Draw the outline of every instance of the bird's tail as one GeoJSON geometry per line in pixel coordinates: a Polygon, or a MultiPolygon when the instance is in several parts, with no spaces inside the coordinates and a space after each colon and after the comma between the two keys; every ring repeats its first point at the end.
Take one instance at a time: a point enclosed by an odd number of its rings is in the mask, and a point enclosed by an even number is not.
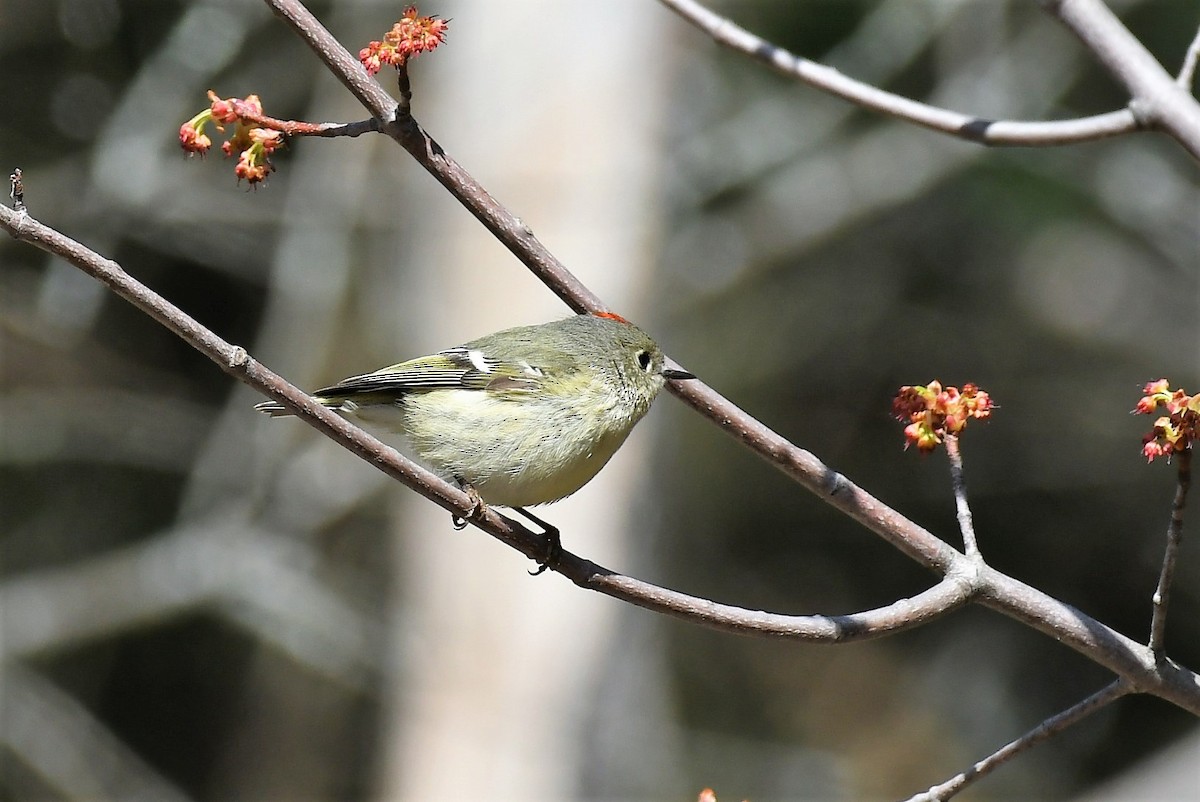
{"type": "Polygon", "coordinates": [[[271,417],[280,417],[291,416],[293,413],[285,408],[282,404],[274,401],[264,401],[253,406],[255,410],[271,417]]]}
{"type": "MultiPolygon", "coordinates": [[[[281,404],[274,401],[264,401],[255,405],[254,409],[259,412],[267,415],[272,418],[293,416],[293,413],[281,404]]],[[[315,400],[327,407],[339,411],[344,410],[346,405],[343,399],[332,399],[316,396],[315,400]]]]}

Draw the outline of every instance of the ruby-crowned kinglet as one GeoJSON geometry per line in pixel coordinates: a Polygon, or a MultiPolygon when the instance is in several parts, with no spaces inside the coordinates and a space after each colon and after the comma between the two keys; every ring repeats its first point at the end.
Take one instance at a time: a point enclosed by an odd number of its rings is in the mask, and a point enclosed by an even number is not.
{"type": "MultiPolygon", "coordinates": [[[[663,353],[652,339],[634,325],[615,315],[579,315],[559,321],[504,330],[430,356],[421,357],[343,380],[313,394],[320,403],[358,421],[402,435],[418,459],[447,479],[453,479],[484,502],[516,509],[548,529],[554,529],[521,508],[553,502],[574,493],[597,474],[648,410],[667,379],[692,379],[692,374],[664,367],[663,353]]],[[[255,409],[275,417],[292,414],[276,402],[263,402],[255,409]]]]}

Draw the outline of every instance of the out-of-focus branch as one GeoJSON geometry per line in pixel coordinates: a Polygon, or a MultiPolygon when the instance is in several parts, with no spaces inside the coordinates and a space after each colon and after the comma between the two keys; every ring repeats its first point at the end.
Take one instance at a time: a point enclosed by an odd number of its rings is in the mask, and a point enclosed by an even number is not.
{"type": "Polygon", "coordinates": [[[1156,654],[1162,654],[1164,647],[1166,620],[1169,607],[1171,587],[1179,550],[1182,540],[1183,516],[1191,480],[1191,465],[1192,449],[1184,449],[1178,453],[1177,484],[1167,532],[1167,543],[1158,583],[1152,598],[1152,616],[1149,646],[1156,654]]]}
{"type": "Polygon", "coordinates": [[[1172,136],[1196,159],[1200,159],[1200,103],[1171,76],[1137,38],[1130,32],[1101,0],[1041,0],[1043,7],[1080,38],[1096,57],[1125,87],[1131,96],[1130,109],[1143,125],[1160,129],[1172,136]]]}
{"type": "Polygon", "coordinates": [[[693,0],[658,0],[688,22],[708,34],[716,43],[751,57],[787,77],[796,79],[869,110],[919,125],[944,134],[990,146],[1049,146],[1091,141],[1135,131],[1139,128],[1137,117],[1129,108],[1079,119],[1055,121],[1029,121],[991,120],[930,105],[895,94],[849,77],[835,69],[796,55],[761,38],[693,0]]]}
{"type": "Polygon", "coordinates": [[[236,514],[198,521],[81,563],[26,572],[0,581],[0,609],[5,610],[5,633],[0,642],[0,663],[32,657],[51,648],[63,649],[109,636],[204,605],[216,605],[226,615],[311,670],[336,678],[339,683],[365,689],[367,676],[378,669],[370,645],[378,640],[371,622],[364,622],[314,577],[294,566],[305,563],[302,545],[259,530],[236,514]]]}
{"type": "Polygon", "coordinates": [[[1042,0],[1043,6],[1072,30],[1126,87],[1132,97],[1129,108],[1086,118],[1043,122],[990,120],[920,103],[848,77],[834,69],[793,54],[753,34],[693,0],[659,0],[664,5],[726,47],[745,54],[784,74],[863,107],[943,133],[987,145],[1044,146],[1090,141],[1147,128],[1159,128],[1174,137],[1194,157],[1200,159],[1200,106],[1187,90],[1200,52],[1200,35],[1189,50],[1177,79],[1173,79],[1144,47],[1100,0],[1042,0]]]}
{"type": "Polygon", "coordinates": [[[973,783],[1030,748],[1058,734],[1121,697],[1132,691],[1124,682],[1117,680],[1071,707],[1047,719],[1030,731],[975,764],[969,769],[940,784],[910,798],[907,802],[940,802],[957,794],[973,783]]]}
{"type": "Polygon", "coordinates": [[[160,802],[190,802],[192,798],[168,779],[110,731],[86,706],[34,671],[19,664],[4,665],[4,704],[0,706],[0,744],[37,775],[42,783],[35,789],[22,789],[21,777],[27,772],[5,773],[5,792],[16,798],[50,798],[46,784],[55,792],[51,797],[65,799],[91,799],[156,800],[160,802]]]}
{"type": "Polygon", "coordinates": [[[1176,80],[1180,87],[1186,91],[1191,92],[1192,83],[1200,56],[1200,28],[1186,51],[1182,66],[1176,80]]]}

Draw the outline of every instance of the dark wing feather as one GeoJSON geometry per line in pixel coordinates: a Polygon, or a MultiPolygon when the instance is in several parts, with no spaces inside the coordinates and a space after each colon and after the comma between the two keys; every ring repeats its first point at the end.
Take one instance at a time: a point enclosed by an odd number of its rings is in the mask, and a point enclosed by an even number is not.
{"type": "Polygon", "coordinates": [[[530,389],[536,385],[536,378],[516,367],[507,365],[501,361],[486,357],[477,349],[460,346],[432,355],[418,358],[386,367],[371,373],[349,377],[332,386],[319,390],[315,395],[325,398],[341,398],[363,394],[403,394],[408,392],[436,389],[466,389],[470,390],[503,389],[530,389]]]}

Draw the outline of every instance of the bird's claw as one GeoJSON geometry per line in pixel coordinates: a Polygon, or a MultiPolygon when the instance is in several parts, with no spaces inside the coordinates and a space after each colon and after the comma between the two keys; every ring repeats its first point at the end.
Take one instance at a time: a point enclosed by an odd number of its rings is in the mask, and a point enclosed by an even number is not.
{"type": "Polygon", "coordinates": [[[457,481],[462,490],[469,496],[472,502],[472,506],[465,516],[454,513],[452,513],[452,525],[455,530],[462,530],[467,526],[470,520],[480,516],[486,507],[484,502],[476,489],[471,485],[460,479],[457,481]]]}
{"type": "Polygon", "coordinates": [[[548,545],[544,560],[538,560],[538,566],[535,570],[527,572],[532,576],[537,576],[543,573],[548,569],[556,567],[561,557],[563,549],[561,544],[560,533],[557,528],[520,507],[513,507],[514,510],[541,528],[548,541],[548,545]]]}
{"type": "Polygon", "coordinates": [[[547,551],[544,561],[538,561],[538,568],[527,572],[531,576],[536,576],[540,575],[550,568],[557,566],[562,553],[562,547],[557,536],[557,530],[554,530],[554,537],[550,538],[551,542],[547,551]]]}

